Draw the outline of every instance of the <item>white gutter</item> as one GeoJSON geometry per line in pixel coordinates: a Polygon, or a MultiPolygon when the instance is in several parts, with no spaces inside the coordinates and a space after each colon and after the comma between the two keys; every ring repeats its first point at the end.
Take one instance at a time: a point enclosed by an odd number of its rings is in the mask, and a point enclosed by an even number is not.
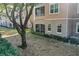
{"type": "Polygon", "coordinates": [[[68,35],[68,14],[69,6],[69,2],[67,5],[67,11],[66,22],[66,38],[68,35]]]}

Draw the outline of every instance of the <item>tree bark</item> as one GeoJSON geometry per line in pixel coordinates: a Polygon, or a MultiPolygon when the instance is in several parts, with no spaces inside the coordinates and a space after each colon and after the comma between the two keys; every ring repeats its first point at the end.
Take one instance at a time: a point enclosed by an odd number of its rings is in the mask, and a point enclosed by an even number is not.
{"type": "Polygon", "coordinates": [[[33,31],[33,23],[30,24],[32,24],[31,31],[33,31]]]}
{"type": "Polygon", "coordinates": [[[22,30],[21,38],[22,42],[22,48],[27,48],[26,38],[26,34],[25,30],[22,30]]]}
{"type": "Polygon", "coordinates": [[[12,6],[13,4],[13,8],[11,8],[11,14],[9,16],[8,7],[7,9],[8,4],[4,4],[6,12],[7,15],[9,19],[13,24],[13,25],[16,29],[19,34],[20,34],[22,41],[22,45],[18,47],[25,48],[27,47],[26,38],[26,31],[25,31],[27,23],[30,18],[30,17],[32,14],[33,9],[34,5],[35,4],[26,4],[26,5],[22,3],[23,4],[17,4],[13,3],[12,6]],[[18,10],[21,12],[19,12],[20,24],[16,21],[15,14],[15,13],[17,9],[18,6],[19,8],[18,10]],[[25,6],[26,8],[25,7],[26,12],[25,19],[23,20],[25,20],[23,24],[22,19],[22,12],[24,11],[22,11],[25,6]],[[32,7],[30,8],[29,9],[28,11],[28,6],[29,7],[32,7]],[[21,6],[19,6],[19,5],[20,5],[21,6]]]}

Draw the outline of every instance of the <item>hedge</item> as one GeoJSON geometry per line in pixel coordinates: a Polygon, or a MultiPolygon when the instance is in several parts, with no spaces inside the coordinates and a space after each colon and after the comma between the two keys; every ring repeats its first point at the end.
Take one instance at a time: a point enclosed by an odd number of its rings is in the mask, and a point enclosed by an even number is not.
{"type": "Polygon", "coordinates": [[[20,54],[20,52],[15,48],[10,44],[12,43],[9,43],[6,39],[2,38],[0,38],[0,56],[19,56],[20,54]]]}
{"type": "Polygon", "coordinates": [[[79,39],[68,38],[55,35],[51,34],[46,34],[38,32],[31,31],[33,32],[30,33],[42,36],[49,38],[56,39],[56,40],[61,41],[68,43],[69,41],[69,43],[79,45],[79,39]]]}

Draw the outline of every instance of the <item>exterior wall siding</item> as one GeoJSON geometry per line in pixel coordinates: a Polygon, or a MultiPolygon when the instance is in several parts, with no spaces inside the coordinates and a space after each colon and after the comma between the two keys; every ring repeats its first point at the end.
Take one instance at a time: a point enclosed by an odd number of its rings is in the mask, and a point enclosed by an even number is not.
{"type": "MultiPolygon", "coordinates": [[[[50,8],[49,10],[50,6],[50,4],[46,3],[40,6],[45,6],[45,16],[36,16],[33,18],[31,19],[34,19],[34,23],[33,21],[34,25],[34,32],[36,28],[35,29],[35,24],[45,24],[45,33],[48,34],[59,35],[57,36],[67,37],[67,28],[66,30],[67,27],[66,22],[67,18],[66,20],[67,16],[67,10],[68,6],[66,5],[69,3],[58,3],[60,8],[59,7],[59,12],[55,14],[49,12],[50,8]],[[57,33],[57,26],[58,24],[62,24],[62,33],[60,34],[61,33],[57,33]],[[51,24],[52,28],[50,32],[48,30],[48,24],[51,24]]],[[[39,6],[34,7],[37,8],[39,6]]]]}
{"type": "Polygon", "coordinates": [[[47,19],[49,19],[47,20],[54,18],[66,18],[67,12],[67,3],[63,4],[65,3],[59,3],[60,8],[58,9],[60,10],[59,13],[54,14],[49,12],[50,8],[50,4],[46,3],[43,5],[41,6],[45,6],[45,16],[35,16],[35,20],[44,19],[42,20],[47,19]]]}
{"type": "MultiPolygon", "coordinates": [[[[59,3],[60,7],[60,12],[56,14],[50,14],[49,11],[50,6],[49,8],[50,4],[46,3],[42,5],[46,6],[45,7],[45,16],[35,16],[34,24],[35,22],[34,27],[36,23],[38,24],[42,24],[40,23],[45,24],[45,33],[48,34],[52,34],[60,36],[70,37],[71,36],[75,36],[79,37],[79,33],[76,33],[76,23],[79,22],[79,19],[75,19],[78,18],[79,18],[79,13],[76,12],[79,10],[78,6],[79,4],[77,3],[59,3]],[[60,34],[56,33],[56,27],[57,29],[56,25],[59,23],[62,23],[63,25],[62,34],[60,34]],[[50,33],[47,29],[48,27],[47,26],[48,24],[52,24],[52,30],[50,33]]],[[[35,31],[35,26],[34,29],[35,31]]]]}
{"type": "Polygon", "coordinates": [[[51,34],[59,36],[66,37],[66,20],[60,20],[62,19],[58,20],[43,20],[35,21],[34,28],[34,32],[36,28],[35,29],[35,24],[45,24],[45,34],[51,34]],[[62,24],[62,30],[61,34],[59,33],[57,33],[57,26],[58,24],[62,24]],[[51,24],[51,31],[48,31],[48,24],[51,24]]]}
{"type": "Polygon", "coordinates": [[[68,22],[68,36],[71,37],[69,36],[74,36],[79,37],[79,33],[76,33],[76,23],[79,22],[79,13],[77,11],[79,10],[78,5],[78,3],[71,3],[69,4],[68,15],[68,19],[69,17],[68,22]]]}
{"type": "Polygon", "coordinates": [[[79,37],[79,33],[76,33],[76,23],[79,22],[79,19],[71,19],[73,20],[69,20],[69,24],[68,28],[69,32],[69,36],[74,36],[79,37]]]}
{"type": "Polygon", "coordinates": [[[68,14],[68,18],[77,18],[77,3],[69,3],[68,14]]]}

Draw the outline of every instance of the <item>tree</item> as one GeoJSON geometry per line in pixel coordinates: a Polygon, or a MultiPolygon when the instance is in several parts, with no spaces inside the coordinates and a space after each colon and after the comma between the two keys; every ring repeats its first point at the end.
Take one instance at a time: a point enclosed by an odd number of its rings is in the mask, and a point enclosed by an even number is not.
{"type": "Polygon", "coordinates": [[[31,26],[31,31],[35,31],[33,29],[33,22],[32,17],[33,17],[32,15],[30,20],[31,26]]]}
{"type": "Polygon", "coordinates": [[[22,41],[22,45],[19,47],[24,48],[28,47],[27,46],[26,39],[26,27],[29,19],[32,14],[33,9],[34,5],[35,4],[29,3],[31,4],[25,3],[27,4],[21,3],[13,3],[11,4],[3,4],[6,12],[6,14],[9,19],[13,24],[13,26],[14,26],[21,37],[22,41]],[[19,15],[18,16],[19,20],[18,21],[20,22],[17,22],[16,17],[15,19],[16,15],[16,11],[17,11],[19,15]],[[23,14],[22,14],[24,11],[22,10],[26,10],[25,11],[25,16],[23,20],[22,18],[23,14]]]}

